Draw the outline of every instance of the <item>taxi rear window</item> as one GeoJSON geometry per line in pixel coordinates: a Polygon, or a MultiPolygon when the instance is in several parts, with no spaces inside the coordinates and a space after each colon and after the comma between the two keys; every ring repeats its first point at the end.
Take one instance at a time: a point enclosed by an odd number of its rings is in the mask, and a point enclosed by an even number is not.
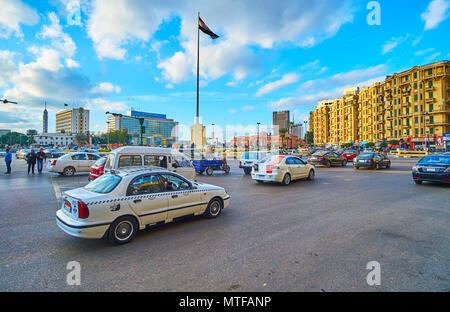
{"type": "Polygon", "coordinates": [[[112,191],[120,182],[121,181],[121,177],[114,175],[109,174],[105,174],[86,185],[84,188],[89,191],[97,193],[108,193],[112,191]]]}

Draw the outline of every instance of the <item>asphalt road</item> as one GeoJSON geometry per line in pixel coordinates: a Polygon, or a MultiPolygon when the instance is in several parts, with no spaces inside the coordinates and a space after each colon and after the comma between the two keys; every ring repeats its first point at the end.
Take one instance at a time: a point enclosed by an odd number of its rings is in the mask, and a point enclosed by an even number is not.
{"type": "Polygon", "coordinates": [[[58,208],[61,191],[84,185],[87,181],[87,174],[67,178],[45,172],[41,175],[27,176],[24,160],[13,160],[13,174],[4,176],[5,165],[0,158],[0,291],[349,291],[450,291],[450,186],[437,184],[414,185],[410,170],[414,160],[394,160],[391,170],[353,170],[351,163],[345,168],[319,168],[315,181],[298,181],[286,187],[274,184],[258,185],[233,164],[231,174],[227,175],[217,172],[211,177],[199,176],[197,180],[225,187],[232,197],[230,205],[219,218],[211,220],[198,217],[140,232],[132,243],[122,246],[113,246],[105,241],[78,239],[65,234],[55,224],[55,213],[58,208]],[[66,285],[67,263],[74,260],[81,264],[81,286],[66,285]],[[365,267],[369,261],[378,261],[381,266],[381,286],[369,286],[365,280],[369,270],[365,267]]]}

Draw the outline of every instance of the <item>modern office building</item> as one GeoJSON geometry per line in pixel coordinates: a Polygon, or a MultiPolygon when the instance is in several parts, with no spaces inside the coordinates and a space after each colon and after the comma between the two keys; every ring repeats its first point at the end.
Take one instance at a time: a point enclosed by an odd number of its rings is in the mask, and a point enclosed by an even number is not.
{"type": "Polygon", "coordinates": [[[77,133],[88,134],[89,132],[89,110],[82,108],[74,108],[72,109],[67,109],[57,113],[56,116],[56,132],[61,133],[64,129],[64,133],[72,133],[79,134],[77,133]]]}
{"type": "Polygon", "coordinates": [[[297,137],[298,138],[303,138],[304,136],[303,125],[301,124],[294,124],[292,128],[292,135],[297,137]]]}
{"type": "Polygon", "coordinates": [[[145,129],[143,136],[143,144],[148,145],[165,145],[163,146],[172,145],[177,139],[177,128],[178,122],[176,122],[172,119],[167,119],[166,115],[143,112],[132,110],[131,111],[129,116],[108,116],[107,127],[108,131],[127,129],[130,139],[133,144],[140,144],[140,122],[137,118],[143,118],[144,122],[143,125],[145,129]]]}
{"type": "Polygon", "coordinates": [[[279,112],[273,112],[273,125],[274,127],[278,126],[278,130],[279,130],[283,128],[289,129],[287,130],[290,131],[290,112],[288,111],[283,111],[279,112]]]}
{"type": "Polygon", "coordinates": [[[441,61],[421,66],[417,66],[402,72],[387,76],[385,81],[375,83],[369,87],[345,89],[343,98],[320,101],[315,110],[310,113],[310,129],[314,134],[314,143],[318,145],[350,143],[364,143],[369,142],[378,143],[384,141],[402,141],[409,144],[413,148],[419,146],[433,145],[437,148],[443,148],[443,135],[450,132],[450,61],[441,61]]]}
{"type": "Polygon", "coordinates": [[[48,133],[48,112],[46,108],[46,102],[45,104],[45,108],[43,114],[43,128],[42,133],[48,133]]]}

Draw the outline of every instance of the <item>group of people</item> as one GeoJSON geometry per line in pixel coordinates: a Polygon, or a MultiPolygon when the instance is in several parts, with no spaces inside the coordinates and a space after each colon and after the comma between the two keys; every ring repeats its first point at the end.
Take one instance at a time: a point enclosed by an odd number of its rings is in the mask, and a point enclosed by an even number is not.
{"type": "MultiPolygon", "coordinates": [[[[35,172],[35,167],[37,163],[37,169],[39,174],[41,174],[43,169],[44,162],[46,161],[46,155],[41,147],[40,150],[36,153],[33,148],[26,156],[25,159],[27,161],[28,167],[27,171],[29,175],[31,171],[32,174],[36,173],[35,172]]],[[[11,169],[12,155],[9,148],[6,149],[5,161],[7,170],[4,174],[9,174],[11,173],[11,169]]]]}

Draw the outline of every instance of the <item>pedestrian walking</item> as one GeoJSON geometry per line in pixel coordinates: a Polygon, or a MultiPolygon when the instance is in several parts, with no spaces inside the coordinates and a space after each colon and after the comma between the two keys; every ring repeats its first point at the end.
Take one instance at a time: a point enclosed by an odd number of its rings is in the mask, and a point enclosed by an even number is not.
{"type": "Polygon", "coordinates": [[[8,147],[6,150],[5,161],[7,169],[7,172],[6,170],[5,174],[9,174],[11,173],[11,169],[12,155],[8,147]]]}
{"type": "Polygon", "coordinates": [[[36,154],[37,158],[37,165],[38,173],[41,174],[43,169],[43,164],[46,160],[46,154],[44,153],[42,148],[40,148],[39,152],[36,154]]]}
{"type": "Polygon", "coordinates": [[[29,152],[26,156],[26,158],[28,165],[28,174],[30,174],[30,168],[33,175],[34,174],[35,164],[36,166],[37,155],[34,150],[35,149],[31,149],[30,154],[29,152]]]}

